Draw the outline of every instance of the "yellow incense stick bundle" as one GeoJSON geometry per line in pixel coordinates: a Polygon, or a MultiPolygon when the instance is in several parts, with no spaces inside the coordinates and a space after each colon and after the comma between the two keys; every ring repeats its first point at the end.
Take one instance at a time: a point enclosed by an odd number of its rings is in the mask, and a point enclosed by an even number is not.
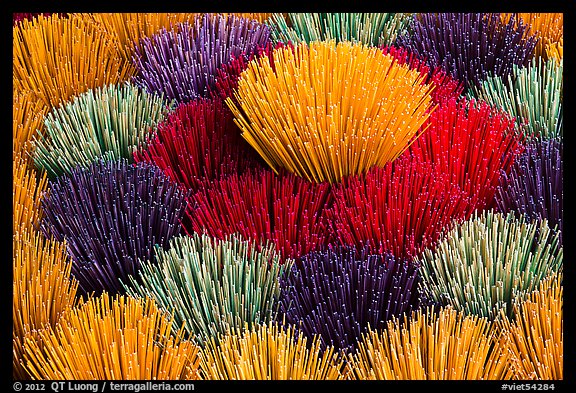
{"type": "Polygon", "coordinates": [[[92,298],[80,305],[69,310],[60,320],[59,324],[53,329],[44,329],[38,333],[39,340],[26,339],[24,344],[25,356],[25,367],[34,378],[56,380],[69,379],[92,380],[160,380],[197,379],[198,348],[192,341],[182,341],[182,330],[175,332],[173,328],[173,320],[149,298],[139,299],[123,296],[111,297],[105,292],[100,297],[92,298]]]}
{"type": "Polygon", "coordinates": [[[15,92],[32,92],[36,98],[42,101],[51,109],[79,94],[96,87],[129,80],[131,65],[123,60],[115,40],[100,26],[88,17],[78,14],[61,17],[57,13],[47,17],[40,15],[32,20],[24,20],[13,27],[13,82],[15,92]]]}
{"type": "Polygon", "coordinates": [[[505,363],[506,354],[494,347],[495,341],[490,322],[485,318],[474,316],[467,316],[451,308],[444,308],[439,311],[429,308],[423,313],[421,309],[410,316],[404,315],[404,319],[396,319],[388,323],[387,329],[380,331],[371,330],[362,337],[357,354],[350,354],[348,365],[351,373],[356,379],[435,380],[459,380],[500,379],[506,374],[505,363]]]}
{"type": "Polygon", "coordinates": [[[24,356],[23,344],[26,338],[33,341],[37,336],[37,331],[45,328],[54,327],[66,309],[74,305],[78,282],[70,276],[71,268],[71,262],[66,252],[65,244],[45,239],[38,231],[24,231],[13,234],[13,374],[15,378],[26,379],[31,378],[20,363],[24,356]]]}
{"type": "Polygon", "coordinates": [[[334,183],[346,176],[363,173],[373,166],[382,166],[398,157],[414,138],[429,115],[431,107],[430,86],[422,83],[424,75],[406,65],[399,65],[391,55],[384,55],[381,49],[347,41],[337,43],[332,40],[298,44],[294,48],[289,45],[276,49],[268,56],[263,56],[250,62],[240,76],[234,97],[226,100],[244,137],[277,173],[283,168],[310,181],[318,182],[327,181],[334,183]]]}
{"type": "Polygon", "coordinates": [[[514,306],[514,312],[513,319],[507,318],[503,313],[499,325],[502,331],[502,336],[500,344],[510,354],[509,363],[515,379],[526,380],[563,380],[563,296],[562,273],[552,275],[542,281],[537,291],[532,292],[527,300],[517,302],[514,306]]]}
{"type": "Polygon", "coordinates": [[[201,373],[203,379],[216,380],[327,380],[344,379],[345,375],[340,372],[343,366],[344,359],[335,352],[333,347],[328,347],[324,352],[320,352],[320,339],[314,339],[311,344],[307,346],[307,338],[302,334],[297,334],[294,326],[286,328],[274,323],[269,323],[265,325],[257,325],[251,329],[236,329],[225,335],[220,335],[217,339],[212,337],[201,351],[201,373]]]}

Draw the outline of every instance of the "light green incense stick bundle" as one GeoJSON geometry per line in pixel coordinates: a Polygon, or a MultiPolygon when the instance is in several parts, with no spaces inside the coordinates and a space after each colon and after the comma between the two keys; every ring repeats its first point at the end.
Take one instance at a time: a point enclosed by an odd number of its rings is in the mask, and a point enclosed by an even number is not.
{"type": "Polygon", "coordinates": [[[400,13],[289,13],[285,15],[276,13],[271,16],[268,22],[272,27],[272,39],[277,42],[286,42],[290,41],[295,44],[302,42],[320,41],[333,39],[337,42],[346,41],[359,42],[372,46],[391,45],[400,33],[407,29],[411,20],[410,14],[400,13]]]}
{"type": "Polygon", "coordinates": [[[515,116],[519,124],[524,124],[526,134],[530,137],[554,138],[563,136],[563,60],[554,58],[545,61],[541,58],[535,59],[526,67],[514,66],[513,71],[508,77],[490,77],[481,83],[480,88],[473,87],[470,93],[492,105],[496,106],[515,116]]]}
{"type": "Polygon", "coordinates": [[[537,288],[540,281],[551,274],[562,270],[563,250],[558,241],[559,232],[552,230],[545,219],[529,221],[522,217],[516,218],[512,212],[507,215],[488,211],[476,214],[468,220],[458,224],[440,241],[434,251],[427,249],[419,259],[422,265],[422,290],[434,300],[466,313],[495,319],[502,309],[508,316],[512,311],[512,304],[537,288]]]}
{"type": "Polygon", "coordinates": [[[44,133],[35,135],[33,142],[34,149],[33,158],[36,167],[45,170],[51,178],[70,172],[77,166],[86,167],[101,158],[112,160],[127,158],[133,163],[133,148],[144,144],[153,132],[154,126],[164,118],[171,106],[161,95],[151,94],[129,83],[117,85],[109,85],[90,90],[75,97],[71,101],[56,108],[47,114],[44,120],[44,133]]]}
{"type": "Polygon", "coordinates": [[[180,236],[172,239],[167,250],[156,249],[156,260],[143,263],[139,277],[130,276],[130,283],[125,285],[128,294],[142,297],[149,296],[155,299],[161,307],[174,314],[176,323],[180,325],[201,344],[209,337],[228,332],[229,328],[251,326],[255,323],[271,321],[275,314],[280,290],[279,277],[285,275],[290,269],[293,262],[289,259],[282,263],[280,256],[271,244],[260,247],[253,241],[243,240],[240,236],[234,235],[222,240],[194,233],[190,236],[180,236]]]}

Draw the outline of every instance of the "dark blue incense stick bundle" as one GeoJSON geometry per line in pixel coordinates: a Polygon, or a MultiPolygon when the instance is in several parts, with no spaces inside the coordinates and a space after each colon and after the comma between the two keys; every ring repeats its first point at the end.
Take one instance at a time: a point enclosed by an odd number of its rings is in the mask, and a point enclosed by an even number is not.
{"type": "Polygon", "coordinates": [[[39,227],[48,238],[52,236],[59,241],[65,241],[73,262],[72,273],[79,281],[79,292],[86,294],[94,291],[98,295],[104,290],[110,293],[124,293],[120,280],[127,281],[129,275],[135,275],[140,267],[140,260],[148,260],[152,258],[155,245],[166,247],[169,239],[180,233],[181,222],[186,206],[186,194],[157,167],[146,163],[130,165],[126,159],[114,161],[99,161],[84,169],[78,168],[68,175],[62,176],[50,183],[50,191],[40,202],[45,215],[39,227]]]}
{"type": "Polygon", "coordinates": [[[517,159],[509,174],[503,172],[495,196],[496,203],[499,211],[505,213],[513,211],[526,216],[531,219],[544,218],[548,220],[548,225],[553,228],[557,226],[560,231],[560,243],[563,226],[563,145],[559,139],[544,139],[540,138],[529,143],[524,151],[517,159]]]}
{"type": "Polygon", "coordinates": [[[499,13],[424,13],[415,15],[411,31],[398,37],[396,44],[410,50],[427,59],[431,68],[441,66],[454,77],[464,82],[466,88],[479,85],[489,75],[506,76],[510,74],[514,65],[527,66],[533,56],[537,42],[536,36],[530,33],[529,26],[513,17],[505,24],[499,13]]]}
{"type": "Polygon", "coordinates": [[[184,102],[200,97],[207,97],[210,88],[214,87],[215,77],[219,68],[233,59],[242,56],[249,56],[270,41],[270,27],[255,20],[232,15],[226,16],[218,14],[202,14],[195,18],[193,23],[178,23],[174,29],[168,30],[164,28],[159,33],[141,40],[141,45],[135,48],[134,61],[138,71],[134,79],[134,83],[152,92],[162,92],[166,98],[184,102]]]}
{"type": "Polygon", "coordinates": [[[333,346],[337,349],[352,350],[369,325],[372,329],[382,329],[391,318],[418,308],[423,301],[417,290],[419,277],[417,266],[405,261],[396,260],[391,254],[370,254],[367,249],[360,250],[349,247],[336,247],[322,251],[312,252],[302,257],[285,278],[281,278],[280,319],[285,318],[285,323],[296,325],[309,338],[320,335],[323,346],[333,346]]]}

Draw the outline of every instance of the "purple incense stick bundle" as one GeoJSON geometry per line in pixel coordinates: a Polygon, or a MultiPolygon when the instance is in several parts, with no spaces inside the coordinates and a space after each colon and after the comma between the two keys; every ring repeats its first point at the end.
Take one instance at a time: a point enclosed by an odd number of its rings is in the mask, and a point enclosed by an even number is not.
{"type": "Polygon", "coordinates": [[[517,158],[508,175],[503,171],[495,196],[496,205],[499,211],[505,213],[513,211],[526,216],[531,219],[544,218],[548,220],[548,225],[553,228],[557,225],[560,232],[559,240],[562,241],[563,189],[563,143],[557,138],[547,139],[539,138],[526,145],[524,152],[517,158]]]}
{"type": "Polygon", "coordinates": [[[226,16],[218,14],[201,14],[196,17],[192,23],[185,22],[179,23],[171,30],[163,29],[157,34],[142,39],[140,45],[136,47],[133,59],[136,65],[138,72],[134,79],[135,84],[152,92],[162,92],[166,98],[184,102],[200,97],[207,97],[214,86],[218,69],[235,58],[242,56],[248,57],[270,42],[270,27],[255,20],[232,15],[226,16]]]}
{"type": "Polygon", "coordinates": [[[187,204],[186,199],[188,195],[174,183],[158,167],[145,163],[130,165],[126,159],[114,161],[98,161],[86,168],[77,168],[71,174],[59,177],[49,185],[50,191],[41,201],[44,217],[39,227],[48,238],[52,236],[59,241],[65,241],[73,262],[72,273],[79,282],[79,292],[85,294],[93,292],[97,295],[104,291],[111,293],[125,293],[120,281],[127,282],[129,274],[135,276],[140,267],[141,260],[151,260],[155,244],[165,248],[171,238],[181,232],[181,221],[187,204]]]}
{"type": "Polygon", "coordinates": [[[466,89],[472,86],[479,86],[480,82],[489,76],[502,76],[506,77],[511,73],[513,65],[526,66],[534,55],[538,38],[529,32],[529,26],[513,17],[505,24],[499,13],[419,13],[414,15],[414,22],[410,33],[399,36],[396,42],[398,46],[406,48],[427,59],[431,68],[441,66],[455,78],[464,82],[466,89]]]}
{"type": "Polygon", "coordinates": [[[419,280],[418,267],[408,261],[401,261],[388,254],[370,254],[366,248],[360,249],[349,247],[331,247],[324,251],[316,251],[303,256],[286,277],[281,279],[282,294],[280,298],[280,319],[285,318],[285,323],[297,325],[307,337],[320,336],[323,346],[333,346],[337,349],[350,350],[354,349],[356,343],[369,326],[373,329],[385,328],[387,321],[393,317],[419,308],[425,301],[419,294],[417,287],[419,280]]]}

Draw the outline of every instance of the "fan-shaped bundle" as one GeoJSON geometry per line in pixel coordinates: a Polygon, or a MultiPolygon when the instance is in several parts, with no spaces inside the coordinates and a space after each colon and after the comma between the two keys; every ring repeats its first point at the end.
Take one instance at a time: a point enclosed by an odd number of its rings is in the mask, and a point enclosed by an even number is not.
{"type": "Polygon", "coordinates": [[[549,228],[546,220],[527,220],[522,216],[518,218],[512,213],[506,215],[489,210],[475,215],[468,220],[458,224],[441,239],[435,251],[425,250],[418,259],[421,266],[421,289],[424,294],[435,301],[466,313],[495,319],[502,310],[507,315],[511,315],[513,302],[525,298],[529,292],[535,290],[543,279],[554,273],[562,271],[563,250],[558,241],[559,233],[549,228]]]}
{"type": "Polygon", "coordinates": [[[233,15],[225,16],[218,14],[203,14],[198,16],[191,22],[176,23],[176,27],[169,30],[165,28],[150,37],[144,37],[135,49],[134,61],[137,68],[137,74],[133,80],[135,84],[146,89],[150,92],[160,92],[169,99],[185,102],[201,97],[207,97],[209,88],[213,87],[217,70],[235,57],[248,56],[269,42],[270,27],[253,19],[237,17],[233,15]]]}
{"type": "Polygon", "coordinates": [[[152,300],[120,296],[112,297],[105,292],[101,296],[92,298],[67,312],[56,327],[39,331],[39,341],[25,340],[26,358],[25,367],[35,379],[62,380],[174,380],[197,379],[198,358],[199,349],[193,343],[182,339],[181,331],[174,329],[171,317],[160,310],[152,300]],[[40,345],[44,346],[45,350],[40,350],[40,345]]]}
{"type": "Polygon", "coordinates": [[[563,39],[563,27],[564,23],[563,13],[506,13],[501,15],[503,21],[506,23],[512,18],[516,18],[516,20],[520,20],[530,28],[530,33],[535,35],[538,39],[535,49],[535,57],[543,57],[546,61],[548,53],[550,47],[553,46],[563,39]]]}
{"type": "Polygon", "coordinates": [[[124,62],[114,41],[101,27],[89,18],[81,15],[71,15],[64,17],[54,14],[47,17],[40,15],[30,21],[24,20],[13,27],[13,85],[16,92],[32,92],[37,100],[41,100],[51,109],[90,89],[109,84],[121,83],[128,80],[130,64],[124,62]]]}
{"type": "Polygon", "coordinates": [[[76,304],[76,294],[78,283],[70,274],[72,265],[64,244],[51,240],[46,239],[38,232],[34,230],[24,230],[13,235],[13,352],[13,377],[18,380],[32,378],[23,367],[24,351],[24,341],[29,340],[36,340],[39,331],[56,325],[65,311],[76,304]]]}
{"type": "Polygon", "coordinates": [[[235,233],[247,238],[253,239],[260,243],[272,242],[283,259],[290,258],[295,259],[311,251],[322,248],[330,242],[330,235],[327,231],[325,210],[331,201],[329,185],[325,183],[312,183],[287,173],[276,175],[269,169],[246,171],[243,175],[233,174],[214,181],[205,181],[196,193],[190,197],[189,207],[186,214],[188,220],[184,222],[184,228],[187,233],[205,233],[213,237],[222,238],[235,233]]]}
{"type": "Polygon", "coordinates": [[[310,340],[303,335],[298,333],[294,327],[287,327],[271,322],[267,324],[256,325],[252,328],[237,329],[229,334],[211,338],[207,346],[201,349],[200,375],[206,380],[329,380],[346,379],[342,371],[344,364],[344,358],[337,353],[330,347],[325,350],[320,350],[320,341],[316,338],[310,340]]]}
{"type": "Polygon", "coordinates": [[[263,166],[259,156],[246,142],[240,135],[240,130],[233,121],[233,117],[228,107],[220,99],[199,98],[190,102],[182,103],[170,113],[166,117],[155,129],[153,136],[134,153],[134,161],[139,162],[149,162],[159,167],[172,179],[189,189],[197,190],[201,182],[206,179],[211,180],[216,179],[226,174],[241,173],[250,168],[263,166]]]}
{"type": "Polygon", "coordinates": [[[502,174],[495,196],[498,211],[506,213],[512,211],[526,216],[531,219],[545,218],[551,228],[556,228],[559,232],[559,240],[562,244],[563,216],[563,143],[557,139],[537,139],[526,145],[526,149],[517,159],[509,174],[502,174]]]}
{"type": "Polygon", "coordinates": [[[448,181],[456,184],[470,196],[471,202],[469,213],[493,207],[495,193],[502,173],[508,173],[516,158],[524,149],[524,135],[515,128],[515,120],[509,114],[482,101],[455,98],[445,102],[431,114],[425,125],[427,129],[411,146],[405,154],[425,162],[432,162],[439,166],[439,171],[448,175],[448,181]]]}
{"type": "Polygon", "coordinates": [[[70,101],[55,108],[45,116],[43,132],[34,136],[33,145],[33,159],[36,167],[47,172],[52,178],[69,173],[77,167],[86,167],[100,159],[113,160],[124,158],[132,161],[133,150],[138,146],[144,145],[156,126],[171,109],[170,103],[160,95],[149,93],[129,83],[118,84],[91,89],[75,97],[70,101]]]}
{"type": "Polygon", "coordinates": [[[511,18],[506,24],[497,13],[418,13],[413,16],[413,22],[409,33],[400,35],[396,40],[396,44],[426,58],[431,68],[441,66],[455,78],[463,82],[466,89],[476,86],[490,74],[505,77],[513,72],[513,65],[526,66],[533,57],[538,38],[532,34],[529,25],[515,18],[511,18]]]}
{"type": "Polygon", "coordinates": [[[271,37],[277,42],[290,42],[294,43],[329,40],[333,39],[339,42],[343,41],[360,42],[367,45],[376,46],[393,44],[399,33],[407,29],[411,22],[410,14],[402,13],[290,13],[286,15],[275,13],[270,18],[270,23],[273,27],[271,37]]]}
{"type": "Polygon", "coordinates": [[[214,239],[204,235],[193,234],[192,236],[181,236],[173,238],[169,243],[169,247],[165,251],[158,247],[155,254],[155,263],[148,261],[143,263],[137,280],[132,277],[126,285],[127,293],[134,296],[151,297],[164,309],[173,314],[178,325],[184,327],[185,331],[202,346],[210,338],[237,328],[251,327],[258,323],[267,323],[275,317],[280,289],[279,279],[286,275],[291,266],[291,261],[283,262],[275,251],[273,246],[268,244],[257,248],[255,242],[233,235],[224,240],[214,239]]]}
{"type": "Polygon", "coordinates": [[[490,321],[475,315],[470,317],[449,307],[448,308],[419,310],[388,322],[387,327],[381,330],[371,330],[363,336],[357,353],[349,354],[347,367],[354,378],[365,380],[467,380],[505,379],[507,375],[507,353],[500,350],[496,345],[496,337],[490,321]]]}
{"type": "Polygon", "coordinates": [[[358,43],[344,42],[337,43],[333,40],[302,43],[293,48],[287,47],[274,50],[271,54],[252,61],[241,75],[234,95],[237,105],[230,97],[226,101],[233,112],[246,140],[255,148],[276,173],[283,168],[310,181],[335,183],[345,176],[362,173],[374,165],[382,166],[398,157],[407,147],[429,115],[431,86],[422,84],[425,75],[395,61],[393,57],[384,55],[380,49],[358,43]]]}
{"type": "Polygon", "coordinates": [[[386,321],[418,308],[423,301],[418,292],[418,267],[409,261],[398,260],[389,254],[370,254],[367,249],[359,250],[352,248],[337,247],[324,251],[312,252],[302,257],[285,278],[281,278],[280,312],[279,317],[285,324],[293,325],[311,340],[318,335],[323,349],[329,346],[339,350],[354,350],[359,339],[368,327],[379,329],[385,326],[386,321]]]}
{"type": "Polygon", "coordinates": [[[78,279],[80,293],[123,292],[120,280],[127,281],[129,275],[135,275],[140,268],[140,259],[152,259],[154,245],[165,247],[170,239],[180,233],[181,222],[186,206],[187,193],[182,190],[156,167],[145,163],[130,165],[124,158],[116,161],[99,161],[86,168],[78,168],[50,183],[50,192],[41,201],[44,217],[41,223],[43,233],[60,241],[66,240],[68,251],[73,261],[72,274],[78,279]]]}
{"type": "Polygon", "coordinates": [[[346,178],[340,183],[333,186],[334,203],[326,210],[331,232],[338,243],[362,248],[366,247],[373,253],[390,253],[397,258],[402,259],[414,257],[423,247],[432,246],[443,230],[447,229],[455,219],[465,219],[470,207],[469,197],[445,173],[441,173],[435,164],[403,156],[381,168],[373,167],[365,174],[346,178]]]}
{"type": "Polygon", "coordinates": [[[489,77],[481,83],[480,87],[472,89],[475,96],[501,109],[514,116],[525,134],[529,137],[538,137],[551,138],[563,136],[563,60],[552,59],[545,61],[539,58],[534,60],[525,67],[514,66],[512,74],[506,78],[498,77],[489,77]]]}
{"type": "Polygon", "coordinates": [[[562,274],[555,274],[542,281],[536,290],[529,294],[525,300],[514,303],[512,320],[503,314],[499,324],[502,334],[500,345],[510,353],[508,363],[514,379],[525,380],[562,380],[564,367],[563,358],[564,353],[563,330],[563,293],[562,274]]]}

